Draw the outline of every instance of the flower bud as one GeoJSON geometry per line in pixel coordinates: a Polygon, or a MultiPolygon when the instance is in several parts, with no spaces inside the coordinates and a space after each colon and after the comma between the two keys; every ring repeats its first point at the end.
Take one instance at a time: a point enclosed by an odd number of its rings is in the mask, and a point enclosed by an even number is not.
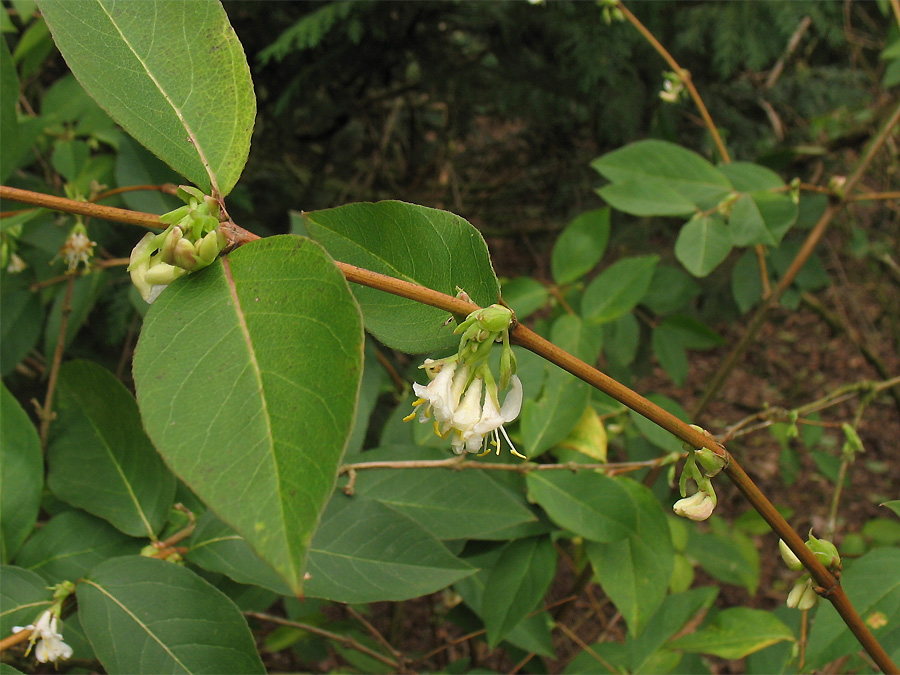
{"type": "Polygon", "coordinates": [[[833,543],[827,540],[815,538],[810,532],[808,541],[806,543],[807,547],[811,550],[819,561],[827,568],[832,570],[841,568],[841,561],[839,553],[833,543]]]}
{"type": "Polygon", "coordinates": [[[151,266],[146,272],[144,276],[145,281],[151,285],[167,285],[171,283],[180,276],[185,273],[185,269],[161,262],[151,266]]]}
{"type": "Polygon", "coordinates": [[[494,304],[476,312],[478,323],[483,330],[490,332],[499,332],[508,329],[512,322],[513,314],[511,310],[498,304],[494,304]]]}
{"type": "Polygon", "coordinates": [[[217,229],[208,233],[194,246],[198,257],[197,269],[207,266],[214,261],[224,246],[226,242],[224,235],[217,229]]]}
{"type": "Polygon", "coordinates": [[[689,497],[678,500],[673,506],[673,510],[677,515],[697,521],[707,520],[713,512],[716,504],[715,498],[710,496],[708,493],[700,491],[689,497]]]}
{"type": "Polygon", "coordinates": [[[160,216],[159,218],[160,222],[170,225],[179,223],[184,217],[188,216],[191,210],[189,206],[185,205],[160,216]]]}
{"type": "Polygon", "coordinates": [[[188,271],[193,271],[197,265],[198,259],[194,245],[187,238],[183,238],[177,241],[174,251],[173,260],[174,265],[188,271]]]}
{"type": "Polygon", "coordinates": [[[788,596],[786,602],[787,608],[795,608],[801,610],[807,610],[811,609],[817,604],[819,596],[812,588],[811,584],[811,580],[807,575],[803,575],[795,584],[788,596]]]}
{"type": "Polygon", "coordinates": [[[708,448],[704,447],[695,450],[695,459],[702,469],[705,476],[711,478],[715,476],[727,466],[728,460],[724,457],[714,452],[708,448]]]}
{"type": "Polygon", "coordinates": [[[178,242],[182,240],[183,236],[183,231],[180,226],[176,225],[171,227],[162,244],[159,255],[161,262],[171,265],[175,264],[175,252],[178,242]]]}
{"type": "Polygon", "coordinates": [[[803,564],[799,559],[783,540],[779,539],[779,549],[783,560],[789,569],[793,571],[798,571],[803,569],[803,564]]]}

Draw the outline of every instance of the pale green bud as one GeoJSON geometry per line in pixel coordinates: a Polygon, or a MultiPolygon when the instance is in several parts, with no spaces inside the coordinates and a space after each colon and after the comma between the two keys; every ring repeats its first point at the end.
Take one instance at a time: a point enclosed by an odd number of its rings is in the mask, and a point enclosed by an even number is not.
{"type": "Polygon", "coordinates": [[[697,521],[707,520],[713,512],[716,504],[715,497],[705,492],[698,492],[693,495],[679,500],[673,505],[673,510],[677,515],[697,521]]]}
{"type": "Polygon", "coordinates": [[[145,281],[152,286],[160,285],[164,286],[169,284],[186,272],[184,269],[162,262],[151,266],[146,272],[144,276],[145,281]]]}
{"type": "Polygon", "coordinates": [[[798,571],[803,569],[803,564],[796,555],[781,538],[779,541],[779,549],[783,560],[789,569],[793,571],[798,571]]]}
{"type": "Polygon", "coordinates": [[[802,610],[807,610],[811,609],[817,604],[819,596],[813,589],[811,584],[811,580],[807,575],[803,575],[795,584],[788,596],[786,603],[787,607],[802,610]]]}
{"type": "Polygon", "coordinates": [[[482,329],[489,332],[494,333],[508,329],[512,322],[513,314],[511,310],[498,304],[494,304],[476,312],[478,322],[482,329]]]}
{"type": "Polygon", "coordinates": [[[197,264],[197,254],[194,246],[187,238],[181,238],[176,244],[174,254],[174,265],[188,271],[193,271],[197,264]]]}
{"type": "Polygon", "coordinates": [[[170,265],[175,264],[175,253],[178,242],[182,240],[183,236],[183,230],[178,225],[172,226],[165,238],[161,247],[159,257],[162,262],[170,265]]]}
{"type": "Polygon", "coordinates": [[[186,185],[180,185],[177,189],[177,196],[187,204],[191,203],[192,199],[198,202],[203,202],[206,195],[194,186],[186,185]]]}
{"type": "Polygon", "coordinates": [[[168,225],[179,223],[182,219],[190,214],[191,210],[189,206],[185,205],[160,216],[158,220],[168,225]]]}
{"type": "Polygon", "coordinates": [[[827,540],[815,538],[810,532],[809,538],[806,545],[823,565],[830,570],[841,568],[841,560],[837,549],[833,543],[827,540]]]}
{"type": "Polygon", "coordinates": [[[719,455],[708,448],[703,447],[695,450],[696,461],[702,469],[705,476],[711,478],[715,476],[727,466],[728,462],[726,458],[719,455]]]}
{"type": "Polygon", "coordinates": [[[207,266],[214,261],[224,246],[226,242],[224,235],[217,229],[208,233],[194,246],[198,257],[197,269],[207,266]]]}

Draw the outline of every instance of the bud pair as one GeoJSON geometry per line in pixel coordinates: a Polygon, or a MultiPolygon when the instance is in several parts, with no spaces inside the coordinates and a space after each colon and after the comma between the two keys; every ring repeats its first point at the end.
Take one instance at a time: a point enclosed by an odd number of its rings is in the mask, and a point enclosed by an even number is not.
{"type": "Polygon", "coordinates": [[[786,602],[787,608],[795,608],[801,610],[807,610],[811,609],[817,604],[819,597],[812,586],[812,581],[808,574],[802,576],[795,584],[789,594],[786,602]]]}

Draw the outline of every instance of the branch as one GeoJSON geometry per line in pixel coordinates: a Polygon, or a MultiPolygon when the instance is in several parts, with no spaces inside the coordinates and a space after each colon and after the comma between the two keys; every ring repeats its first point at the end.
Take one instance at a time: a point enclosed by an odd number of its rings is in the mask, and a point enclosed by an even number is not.
{"type": "Polygon", "coordinates": [[[0,186],[0,198],[34,205],[59,211],[130,224],[153,229],[160,228],[159,216],[152,214],[95,204],[88,202],[73,200],[6,186],[0,186]]]}

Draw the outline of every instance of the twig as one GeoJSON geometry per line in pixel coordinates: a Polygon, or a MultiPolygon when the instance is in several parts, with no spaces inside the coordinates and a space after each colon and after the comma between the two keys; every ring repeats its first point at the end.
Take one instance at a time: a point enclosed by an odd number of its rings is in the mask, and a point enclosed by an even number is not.
{"type": "Polygon", "coordinates": [[[404,666],[405,658],[402,653],[395,649],[381,633],[362,615],[348,604],[344,607],[352,617],[363,625],[370,634],[384,647],[390,652],[399,664],[399,670],[405,670],[404,666]]]}
{"type": "Polygon", "coordinates": [[[592,470],[615,475],[675,462],[680,459],[680,453],[671,453],[656,459],[638,462],[605,463],[581,463],[573,462],[546,464],[539,464],[530,462],[518,464],[507,464],[473,461],[468,461],[462,456],[439,460],[405,460],[358,462],[341,466],[338,474],[351,474],[361,470],[385,469],[400,470],[447,468],[457,470],[489,470],[508,471],[525,474],[535,471],[547,471],[560,470],[576,472],[583,470],[592,470]]]}
{"type": "Polygon", "coordinates": [[[61,313],[58,337],[50,372],[47,390],[43,406],[39,406],[39,416],[41,421],[40,430],[41,449],[46,453],[49,430],[52,420],[55,416],[53,410],[53,404],[59,371],[65,346],[69,317],[71,313],[71,301],[76,275],[72,274],[69,277],[63,302],[61,306],[61,313]]]}
{"type": "MultiPolygon", "coordinates": [[[[769,313],[792,283],[812,253],[833,219],[847,201],[845,197],[830,203],[806,239],[792,262],[771,294],[760,304],[740,340],[721,364],[692,413],[692,417],[698,418],[716,394],[755,338],[769,313]]],[[[850,193],[868,168],[876,154],[887,140],[892,130],[900,121],[900,103],[893,112],[871,143],[844,185],[844,194],[850,193]]]]}
{"type": "Polygon", "coordinates": [[[6,186],[0,186],[0,198],[25,203],[56,210],[154,229],[160,227],[159,216],[151,214],[95,204],[89,202],[73,200],[6,186]]]}
{"type": "Polygon", "coordinates": [[[264,613],[252,611],[245,611],[244,615],[256,618],[265,621],[303,630],[336,642],[347,648],[353,649],[365,654],[398,671],[400,666],[397,662],[390,658],[357,642],[353,638],[328,631],[313,625],[303,623],[264,613]]]}

